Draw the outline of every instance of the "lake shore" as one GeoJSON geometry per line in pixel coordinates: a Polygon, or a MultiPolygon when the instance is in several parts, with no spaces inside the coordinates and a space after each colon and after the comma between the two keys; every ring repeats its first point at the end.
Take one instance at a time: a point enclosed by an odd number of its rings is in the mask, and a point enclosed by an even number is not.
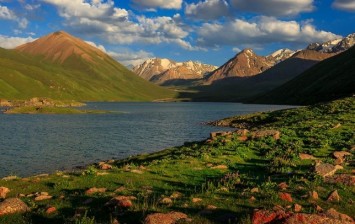
{"type": "MultiPolygon", "coordinates": [[[[183,146],[167,149],[156,153],[140,155],[117,161],[107,161],[89,166],[82,171],[70,172],[61,172],[24,178],[8,178],[0,181],[0,186],[9,189],[4,198],[19,198],[24,201],[30,211],[23,214],[7,215],[0,215],[0,223],[49,223],[114,223],[115,219],[122,223],[147,223],[155,217],[150,215],[158,212],[166,214],[173,211],[180,213],[172,215],[183,223],[257,223],[257,219],[267,219],[279,217],[292,220],[296,215],[304,218],[336,220],[340,223],[351,223],[355,209],[351,199],[355,198],[354,175],[354,137],[352,132],[355,128],[353,112],[355,108],[353,97],[331,103],[308,107],[233,117],[216,123],[231,126],[238,129],[232,132],[217,132],[212,134],[210,139],[200,142],[187,143],[183,146]],[[347,215],[333,215],[342,213],[347,215]]],[[[161,214],[159,217],[168,217],[161,214]]]]}

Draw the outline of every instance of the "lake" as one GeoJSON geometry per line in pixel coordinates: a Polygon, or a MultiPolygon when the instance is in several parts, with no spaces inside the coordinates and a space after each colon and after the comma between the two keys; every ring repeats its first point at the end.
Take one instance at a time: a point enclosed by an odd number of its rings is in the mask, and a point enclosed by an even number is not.
{"type": "Polygon", "coordinates": [[[121,113],[107,114],[61,115],[10,115],[0,114],[1,127],[0,132],[0,177],[11,175],[16,175],[21,177],[43,173],[49,173],[59,170],[67,169],[113,158],[118,159],[142,153],[154,152],[169,147],[182,145],[186,142],[206,139],[212,131],[224,130],[221,128],[202,125],[201,122],[216,120],[235,115],[251,113],[259,111],[267,111],[287,108],[291,106],[259,105],[248,105],[236,103],[187,103],[90,103],[84,108],[117,111],[121,113]]]}

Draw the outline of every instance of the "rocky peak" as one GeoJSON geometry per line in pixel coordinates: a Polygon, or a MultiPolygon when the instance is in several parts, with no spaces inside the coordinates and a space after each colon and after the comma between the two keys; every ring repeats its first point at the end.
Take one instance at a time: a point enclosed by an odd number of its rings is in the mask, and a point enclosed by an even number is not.
{"type": "Polygon", "coordinates": [[[286,48],[284,49],[282,49],[278,50],[267,56],[268,59],[271,60],[275,61],[275,63],[278,63],[287,59],[294,55],[296,52],[286,48]]]}
{"type": "Polygon", "coordinates": [[[353,34],[351,34],[344,38],[337,39],[328,41],[323,43],[313,43],[309,45],[308,44],[307,50],[312,50],[325,53],[337,53],[350,49],[355,43],[355,33],[353,34]]]}

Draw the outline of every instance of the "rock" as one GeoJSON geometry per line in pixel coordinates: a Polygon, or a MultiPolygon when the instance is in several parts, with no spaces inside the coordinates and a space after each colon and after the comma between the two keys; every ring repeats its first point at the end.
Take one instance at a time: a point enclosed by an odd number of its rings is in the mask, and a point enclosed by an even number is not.
{"type": "Polygon", "coordinates": [[[166,198],[162,198],[160,201],[160,204],[169,205],[173,204],[173,202],[171,198],[165,197],[166,198]]]}
{"type": "Polygon", "coordinates": [[[10,189],[6,187],[0,187],[0,199],[5,199],[8,192],[9,194],[10,190],[10,189]]]}
{"type": "Polygon", "coordinates": [[[112,199],[104,205],[111,207],[112,207],[127,208],[132,207],[133,205],[132,200],[136,200],[136,197],[132,196],[119,196],[112,198],[112,199]]]}
{"type": "Polygon", "coordinates": [[[251,202],[257,201],[255,200],[257,199],[253,196],[251,196],[249,200],[251,202]]]}
{"type": "Polygon", "coordinates": [[[0,99],[0,107],[12,107],[12,103],[5,99],[0,99]]]}
{"type": "Polygon", "coordinates": [[[46,214],[51,214],[56,212],[57,211],[56,207],[50,207],[46,209],[46,214]]]}
{"type": "Polygon", "coordinates": [[[334,208],[330,208],[330,209],[326,211],[326,215],[331,218],[335,218],[334,219],[340,220],[345,223],[354,223],[354,219],[349,216],[348,215],[337,212],[334,208]]]}
{"type": "Polygon", "coordinates": [[[216,210],[218,208],[216,206],[212,205],[207,205],[206,209],[212,210],[216,210]]]}
{"type": "Polygon", "coordinates": [[[91,188],[85,191],[86,196],[87,195],[91,195],[97,193],[105,193],[107,189],[105,188],[98,188],[94,187],[92,188],[91,188]]]}
{"type": "Polygon", "coordinates": [[[255,187],[256,188],[253,188],[249,191],[252,193],[258,193],[259,192],[259,188],[255,187]]]}
{"type": "Polygon", "coordinates": [[[175,199],[181,198],[183,195],[182,193],[178,192],[173,192],[171,196],[170,197],[170,198],[175,199]]]}
{"type": "Polygon", "coordinates": [[[127,189],[123,186],[122,186],[118,188],[113,192],[118,193],[125,191],[127,189]]]}
{"type": "Polygon", "coordinates": [[[337,170],[343,169],[343,167],[338,165],[335,166],[331,164],[323,163],[319,163],[321,164],[316,164],[315,168],[315,172],[319,175],[323,177],[332,176],[334,175],[337,170]]]}
{"type": "Polygon", "coordinates": [[[266,137],[270,136],[274,138],[276,140],[280,139],[280,135],[281,135],[280,131],[274,130],[262,130],[258,131],[252,132],[252,138],[257,139],[266,137]]]}
{"type": "Polygon", "coordinates": [[[317,158],[312,155],[307,154],[303,153],[300,153],[299,156],[301,160],[316,160],[317,158]]]}
{"type": "Polygon", "coordinates": [[[0,216],[5,215],[19,213],[24,213],[30,210],[29,208],[24,202],[17,198],[10,198],[6,199],[2,202],[0,202],[0,216]]]}
{"type": "Polygon", "coordinates": [[[276,207],[272,210],[255,210],[252,217],[252,224],[261,224],[278,223],[277,221],[286,219],[286,218],[290,216],[290,213],[286,213],[282,208],[276,207]]]}
{"type": "Polygon", "coordinates": [[[224,165],[218,165],[216,166],[210,168],[212,169],[228,169],[228,166],[224,165]]]}
{"type": "Polygon", "coordinates": [[[238,129],[234,132],[239,136],[248,136],[246,135],[250,132],[246,129],[238,129]]]}
{"type": "Polygon", "coordinates": [[[333,127],[332,128],[332,129],[336,129],[341,127],[341,124],[339,123],[337,124],[333,127]]]}
{"type": "Polygon", "coordinates": [[[177,221],[185,219],[189,218],[188,217],[186,214],[178,212],[171,212],[166,214],[162,213],[157,213],[151,214],[147,216],[144,222],[144,224],[173,224],[177,223],[177,221]]]}
{"type": "Polygon", "coordinates": [[[246,136],[240,136],[236,139],[239,141],[244,142],[248,140],[248,137],[246,136]]]}
{"type": "Polygon", "coordinates": [[[294,211],[298,213],[302,211],[302,206],[298,204],[294,204],[294,211]]]}
{"type": "Polygon", "coordinates": [[[287,183],[285,182],[281,182],[283,183],[278,184],[278,187],[282,190],[286,190],[288,187],[287,183]]]}
{"type": "Polygon", "coordinates": [[[313,192],[309,192],[309,194],[310,198],[314,200],[318,200],[319,198],[319,196],[317,192],[315,191],[311,191],[313,192]]]}
{"type": "Polygon", "coordinates": [[[104,170],[108,170],[112,169],[112,165],[105,163],[99,163],[99,169],[104,170]]]}
{"type": "Polygon", "coordinates": [[[334,190],[334,191],[330,193],[327,199],[327,201],[332,202],[339,202],[341,199],[339,195],[337,190],[334,190]]]}
{"type": "Polygon", "coordinates": [[[195,203],[201,202],[204,201],[200,198],[192,198],[192,202],[195,203]]]}
{"type": "Polygon", "coordinates": [[[345,159],[343,158],[347,156],[351,156],[353,155],[349,152],[345,151],[335,151],[337,152],[333,152],[333,156],[337,159],[345,159]]]}
{"type": "Polygon", "coordinates": [[[318,213],[324,212],[323,211],[323,209],[318,205],[316,205],[316,208],[315,208],[318,213]]]}
{"type": "Polygon", "coordinates": [[[49,196],[49,193],[47,192],[39,192],[41,193],[36,193],[36,196],[49,196]]]}
{"type": "Polygon", "coordinates": [[[225,136],[232,135],[232,132],[228,132],[221,131],[217,132],[211,132],[210,134],[210,138],[213,140],[217,139],[217,137],[221,137],[225,136]]]}
{"type": "Polygon", "coordinates": [[[292,202],[293,200],[291,194],[282,192],[279,192],[278,194],[280,199],[284,201],[292,202]]]}
{"type": "MultiPolygon", "coordinates": [[[[297,213],[288,218],[283,222],[281,223],[286,224],[331,224],[327,222],[331,219],[328,218],[324,215],[311,214],[297,213]]],[[[331,223],[332,224],[341,224],[339,223],[331,222],[331,223]]]]}
{"type": "Polygon", "coordinates": [[[144,172],[145,171],[134,169],[130,171],[132,172],[131,173],[139,174],[143,174],[144,172]]]}
{"type": "Polygon", "coordinates": [[[19,179],[19,177],[15,176],[9,176],[2,178],[2,180],[7,181],[9,181],[19,179]]]}
{"type": "Polygon", "coordinates": [[[39,201],[48,200],[52,198],[52,196],[46,195],[40,195],[34,198],[35,201],[39,201]]]}
{"type": "Polygon", "coordinates": [[[354,175],[346,174],[338,174],[340,175],[335,175],[330,177],[326,177],[325,180],[326,183],[331,183],[335,184],[336,183],[340,183],[344,185],[351,186],[355,186],[355,177],[354,175]]]}

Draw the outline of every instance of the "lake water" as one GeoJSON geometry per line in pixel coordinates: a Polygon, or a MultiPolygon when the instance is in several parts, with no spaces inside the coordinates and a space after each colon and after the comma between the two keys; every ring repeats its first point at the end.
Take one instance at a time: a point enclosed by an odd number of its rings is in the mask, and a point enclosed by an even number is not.
{"type": "Polygon", "coordinates": [[[181,145],[185,142],[202,140],[208,137],[210,132],[224,129],[219,127],[202,126],[201,122],[216,120],[239,114],[245,114],[260,111],[266,111],[287,108],[287,106],[261,105],[247,105],[235,103],[89,103],[85,108],[98,109],[123,112],[112,114],[61,115],[10,115],[0,114],[0,177],[11,175],[25,176],[43,173],[50,173],[57,170],[70,169],[76,166],[86,165],[91,163],[114,158],[118,159],[137,154],[157,151],[169,147],[181,145]]]}

